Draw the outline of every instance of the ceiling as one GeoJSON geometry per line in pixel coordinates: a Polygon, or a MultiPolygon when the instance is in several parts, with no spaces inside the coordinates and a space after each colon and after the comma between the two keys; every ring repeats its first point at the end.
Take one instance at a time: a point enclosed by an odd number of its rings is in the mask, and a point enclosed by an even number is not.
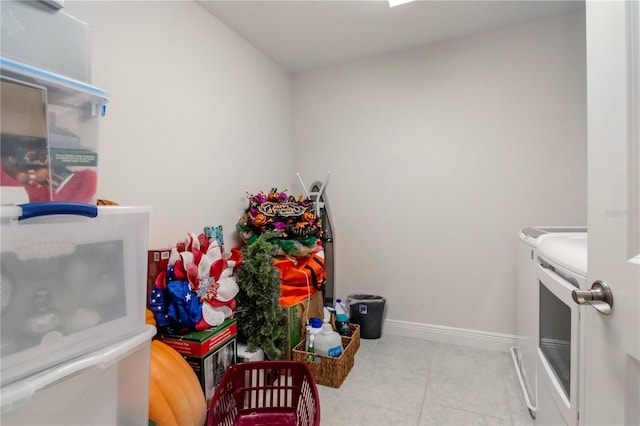
{"type": "Polygon", "coordinates": [[[442,1],[424,0],[389,8],[387,1],[373,0],[331,0],[239,1],[199,0],[200,5],[278,64],[293,73],[309,70],[347,61],[416,47],[440,41],[507,26],[526,21],[584,9],[583,0],[561,1],[522,0],[462,1],[454,0],[442,1]]]}

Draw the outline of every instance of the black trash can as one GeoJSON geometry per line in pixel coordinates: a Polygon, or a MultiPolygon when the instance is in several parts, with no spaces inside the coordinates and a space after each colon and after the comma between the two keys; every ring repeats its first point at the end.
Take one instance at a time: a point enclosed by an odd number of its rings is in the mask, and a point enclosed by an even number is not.
{"type": "Polygon", "coordinates": [[[381,337],[382,329],[383,316],[386,300],[384,297],[370,294],[356,294],[348,296],[348,302],[350,309],[350,322],[360,325],[360,337],[366,339],[377,339],[381,337]]]}

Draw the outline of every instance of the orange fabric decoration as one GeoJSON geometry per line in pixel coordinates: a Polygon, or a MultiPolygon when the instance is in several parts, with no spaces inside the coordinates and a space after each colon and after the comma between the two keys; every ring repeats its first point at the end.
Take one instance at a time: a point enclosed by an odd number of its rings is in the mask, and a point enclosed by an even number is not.
{"type": "Polygon", "coordinates": [[[284,307],[292,306],[306,299],[322,289],[325,279],[325,272],[324,259],[316,253],[307,256],[294,258],[281,256],[275,258],[274,265],[280,272],[281,280],[281,296],[279,300],[279,304],[284,307]]]}

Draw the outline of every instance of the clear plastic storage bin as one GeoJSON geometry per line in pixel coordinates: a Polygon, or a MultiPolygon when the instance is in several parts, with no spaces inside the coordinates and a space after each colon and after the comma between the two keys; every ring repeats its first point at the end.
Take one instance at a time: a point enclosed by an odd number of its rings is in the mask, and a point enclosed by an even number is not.
{"type": "Polygon", "coordinates": [[[125,338],[85,355],[30,376],[1,388],[0,393],[1,408],[0,423],[4,425],[46,425],[50,426],[89,425],[95,426],[102,425],[148,425],[148,408],[151,340],[155,333],[155,327],[148,325],[125,338]]]}
{"type": "Polygon", "coordinates": [[[139,207],[102,206],[48,202],[13,206],[1,206],[0,263],[1,316],[0,327],[0,384],[6,384],[93,350],[140,328],[145,324],[146,266],[149,208],[139,207]]]}
{"type": "Polygon", "coordinates": [[[75,18],[62,10],[58,10],[40,1],[26,1],[2,0],[0,11],[2,22],[0,29],[0,49],[2,56],[16,61],[50,71],[74,79],[85,82],[91,82],[91,37],[90,26],[86,23],[75,18]]]}
{"type": "Polygon", "coordinates": [[[3,187],[23,187],[30,202],[49,201],[67,201],[83,203],[96,203],[98,161],[98,120],[105,112],[109,94],[93,86],[4,58],[0,58],[1,98],[0,120],[1,152],[1,183],[3,187]]]}

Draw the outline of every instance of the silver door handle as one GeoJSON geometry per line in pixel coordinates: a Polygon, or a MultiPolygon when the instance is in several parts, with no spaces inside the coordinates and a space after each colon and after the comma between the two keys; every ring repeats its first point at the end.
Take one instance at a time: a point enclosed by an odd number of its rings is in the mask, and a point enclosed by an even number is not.
{"type": "Polygon", "coordinates": [[[592,284],[591,290],[572,290],[572,299],[579,305],[583,305],[587,304],[591,305],[600,312],[605,315],[609,315],[612,311],[613,299],[612,291],[608,285],[602,281],[598,280],[592,284]]]}

